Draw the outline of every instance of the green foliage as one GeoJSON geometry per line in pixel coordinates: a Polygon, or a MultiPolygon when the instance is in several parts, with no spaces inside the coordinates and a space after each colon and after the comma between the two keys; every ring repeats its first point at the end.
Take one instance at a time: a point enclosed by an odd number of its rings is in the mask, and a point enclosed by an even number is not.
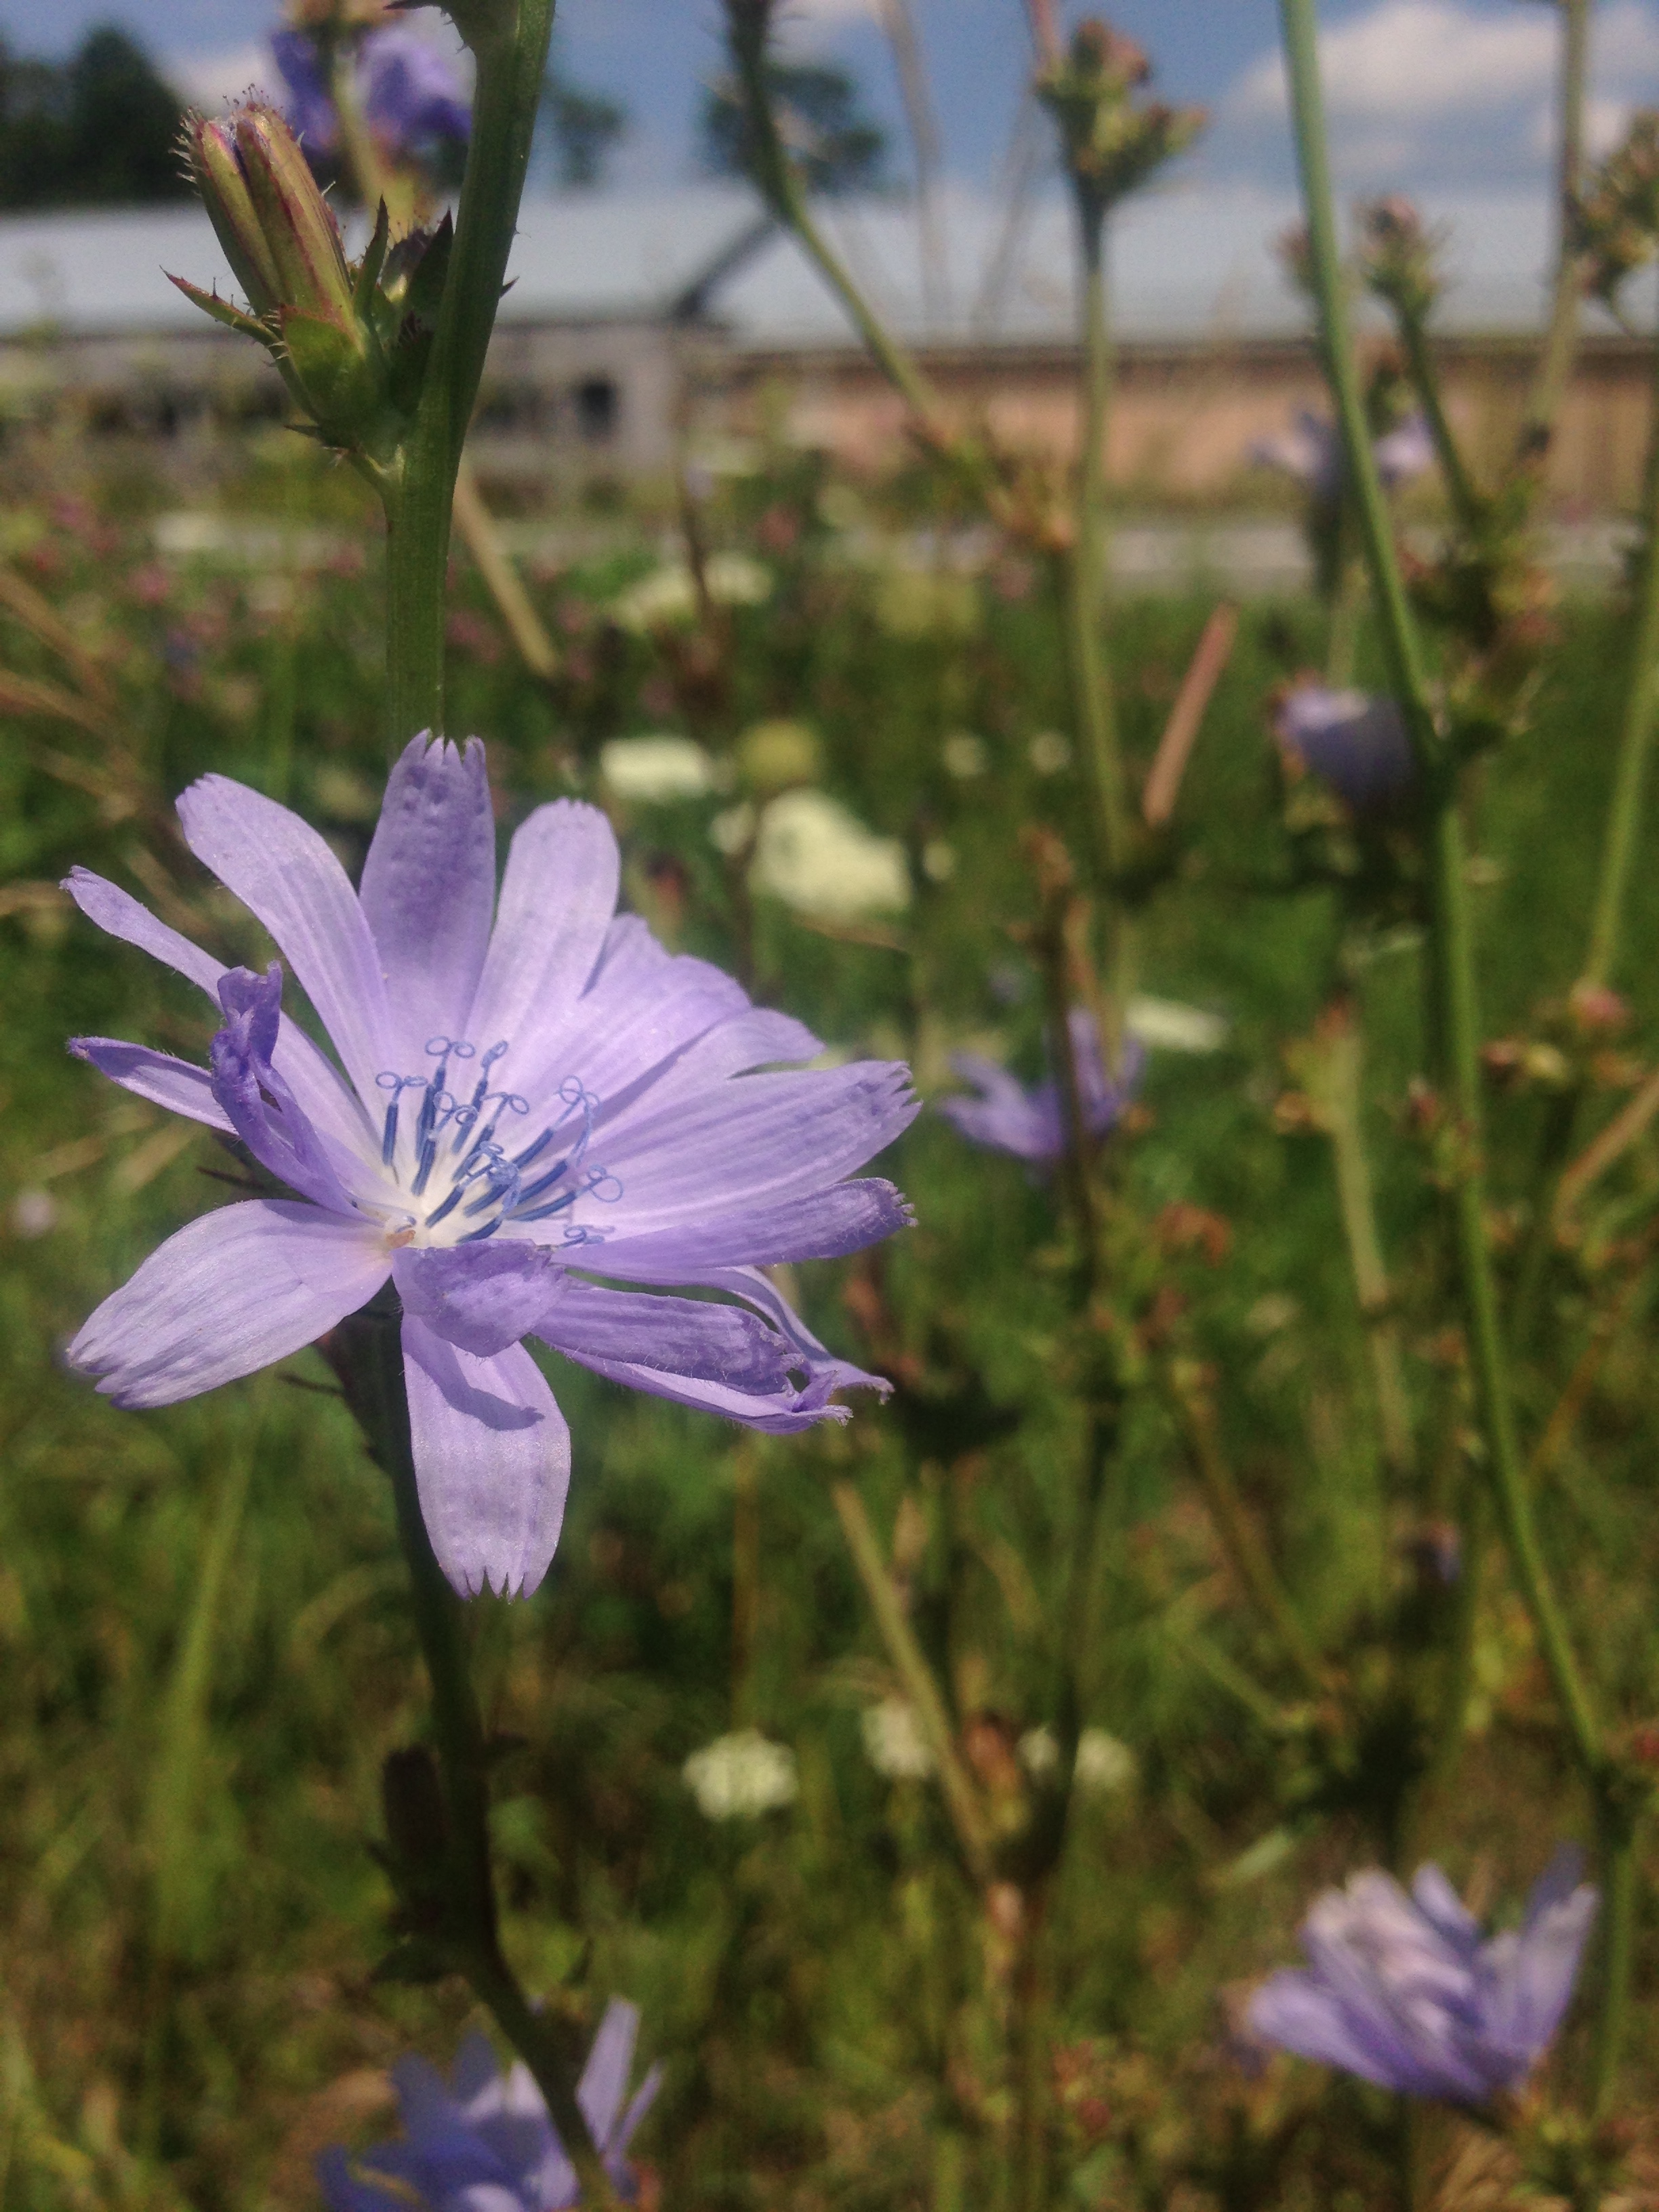
{"type": "MultiPolygon", "coordinates": [[[[767,63],[766,76],[782,139],[808,191],[831,196],[879,188],[883,181],[887,150],[885,131],[863,108],[861,90],[851,73],[836,63],[767,63]]],[[[735,86],[720,82],[707,92],[700,117],[700,159],[707,173],[735,179],[753,174],[756,159],[746,110],[735,86]]]]}
{"type": "MultiPolygon", "coordinates": [[[[169,841],[161,801],[208,768],[279,790],[356,866],[379,799],[380,585],[351,480],[305,451],[264,458],[226,504],[234,517],[264,502],[334,533],[328,565],[290,574],[157,560],[140,519],[12,510],[18,569],[65,611],[120,703],[106,736],[15,717],[0,735],[0,2198],[21,2212],[121,2204],[225,2209],[313,2203],[308,2161],[322,2143],[387,2131],[383,2068],[400,2049],[447,2057],[465,2022],[454,1983],[392,1928],[392,1887],[369,1845],[419,1856],[419,1773],[381,1777],[425,1724],[388,1495],[312,1354],[279,1371],[160,1414],[123,1413],[65,1373],[56,1356],[89,1307],[164,1234],[224,1194],[210,1139],[106,1088],[62,1051],[72,1032],[144,1037],[199,1059],[210,1011],[183,985],[55,903],[48,887],[73,861],[131,884],[226,957],[263,957],[255,931],[169,841]]],[[[548,1585],[533,1603],[471,1612],[482,1704],[500,1744],[495,1835],[508,1938],[528,1985],[592,2017],[613,1989],[641,2006],[669,2081],[641,2145],[669,2205],[909,2206],[967,2203],[1005,2124],[1009,1958],[963,1880],[936,1790],[877,1772],[862,1716],[894,1690],[827,1492],[854,1479],[987,1784],[1015,1822],[1028,1791],[1018,1740],[1046,1716],[1080,1420],[1069,1391],[1066,1269],[1049,1193],[925,1114],[890,1160],[919,1226],[872,1264],[801,1269],[811,1324],[903,1386],[885,1411],[862,1403],[845,1434],[777,1443],[738,1436],[561,1364],[554,1379],[576,1439],[569,1522],[548,1585]],[[712,1826],[696,1811],[681,1765],[712,1736],[752,1723],[795,1753],[799,1796],[753,1822],[712,1826]]],[[[1153,1054],[1140,1123],[1112,1157],[1152,1247],[1125,1239],[1109,1285],[1127,1325],[1184,1332],[1188,1349],[1227,1377],[1222,1437],[1250,1511],[1366,1720],[1358,1747],[1297,1702],[1297,1688],[1240,1598],[1193,1481],[1170,1406],[1143,1390],[1126,1417],[1097,1572],[1083,1717],[1133,1754],[1128,1785],[1082,1800],[1050,1904],[1057,2042],[1054,2121],[1073,2202],[1247,2208],[1383,2205],[1392,2185],[1392,2123],[1382,2101],[1284,2063],[1254,2079],[1237,2064],[1224,2006],[1238,1984],[1290,1955],[1308,1894],[1376,1856],[1392,1784],[1391,1656],[1422,1619],[1411,1549],[1425,1501],[1381,1465],[1328,1146],[1275,1108],[1285,1046],[1310,1030],[1338,982],[1363,1008],[1367,1118],[1414,1403],[1455,1482],[1462,1468],[1455,1356],[1436,1339],[1443,1260],[1406,1085],[1419,1063],[1419,988],[1409,939],[1388,927],[1355,931],[1339,884],[1297,882],[1263,700],[1318,641],[1312,606],[1246,608],[1238,647],[1203,728],[1140,981],[1158,996],[1216,1011],[1231,1027],[1208,1055],[1153,1054]]],[[[615,804],[630,897],[665,939],[745,967],[771,1002],[848,1052],[903,1050],[935,1098],[970,1041],[1039,1066],[1042,997],[1020,926],[1036,897],[1016,832],[1076,833],[1055,611],[1039,573],[1001,551],[958,573],[921,483],[854,498],[818,462],[782,455],[711,502],[710,539],[763,562],[769,596],[723,610],[712,663],[697,632],[624,629],[607,610],[652,558],[650,518],[532,580],[564,664],[556,688],[532,684],[469,574],[455,588],[451,638],[453,721],[487,737],[507,821],[562,791],[599,790],[601,745],[667,726],[740,768],[744,732],[807,721],[794,763],[912,856],[916,903],[890,930],[812,926],[776,900],[750,899],[709,836],[734,793],[615,804]]],[[[1620,655],[1614,610],[1571,609],[1538,702],[1536,732],[1484,770],[1478,848],[1484,981],[1496,1022],[1515,1030],[1571,981],[1595,865],[1620,655]]],[[[1593,1620],[1609,1692],[1633,1729],[1653,1708],[1651,1469],[1659,1419],[1644,1291],[1540,1495],[1579,1630],[1593,1620]]],[[[1499,1570],[1480,1587],[1470,1731],[1456,1790],[1431,1804],[1424,1847],[1510,1901],[1582,1814],[1550,1726],[1547,1690],[1499,1570]]],[[[1606,1311],[1606,1267],[1659,1194],[1659,1157],[1645,1138],[1551,1262],[1525,1404],[1540,1425],[1606,1311]]],[[[1114,618],[1128,759],[1144,769],[1208,608],[1196,599],[1133,603],[1114,618]]],[[[1548,1095],[1522,1078],[1494,1091],[1496,1200],[1518,1206],[1545,1125],[1548,1095]]],[[[9,614],[0,619],[0,666],[62,674],[53,647],[9,614]]],[[[1631,937],[1659,929],[1659,880],[1638,884],[1631,937]]],[[[1632,974],[1637,1036],[1659,1006],[1650,963],[1632,974]]],[[[1487,2187],[1474,2137],[1431,2137],[1487,2187]]],[[[1655,2076],[1650,2028],[1632,2067],[1638,2109],[1655,2076]]],[[[1638,1079],[1603,1066],[1609,1105],[1638,1079]]]]}

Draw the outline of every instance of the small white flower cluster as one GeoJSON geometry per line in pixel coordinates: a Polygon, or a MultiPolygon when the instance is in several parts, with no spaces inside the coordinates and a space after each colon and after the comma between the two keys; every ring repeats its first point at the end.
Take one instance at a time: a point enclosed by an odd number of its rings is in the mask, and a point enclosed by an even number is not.
{"type": "Polygon", "coordinates": [[[923,1779],[933,1771],[935,1760],[913,1706],[902,1698],[891,1696],[863,1711],[860,1724],[865,1753],[876,1771],[892,1780],[923,1779]]]}
{"type": "MultiPolygon", "coordinates": [[[[1082,1730],[1078,1743],[1074,1771],[1074,1787],[1084,1795],[1106,1795],[1128,1787],[1136,1777],[1136,1760],[1130,1748],[1104,1729],[1091,1726],[1082,1730]]],[[[1027,1732],[1019,1741],[1020,1759],[1035,1779],[1042,1779],[1054,1771],[1059,1758],[1059,1746],[1050,1729],[1043,1725],[1027,1732]]]]}
{"type": "MultiPolygon", "coordinates": [[[[905,851],[900,841],[875,835],[835,798],[809,787],[787,790],[769,802],[758,817],[750,881],[754,890],[777,896],[797,911],[828,921],[851,921],[867,915],[902,912],[910,903],[912,889],[905,851]]],[[[714,827],[729,837],[735,826],[723,817],[714,827]]]]}
{"type": "Polygon", "coordinates": [[[795,1755],[788,1747],[771,1741],[753,1727],[719,1737],[687,1759],[681,1771],[704,1817],[714,1822],[752,1818],[794,1802],[799,1792],[795,1755]]]}
{"type": "Polygon", "coordinates": [[[716,764],[704,748],[690,738],[669,733],[653,733],[614,739],[601,747],[599,763],[605,786],[618,799],[647,805],[704,798],[719,788],[716,764]]]}
{"type": "MultiPolygon", "coordinates": [[[[678,560],[659,567],[620,592],[611,603],[611,617],[621,627],[636,633],[693,621],[699,609],[696,586],[690,566],[678,560]]],[[[763,605],[770,596],[774,580],[769,569],[741,552],[721,552],[710,556],[702,572],[709,599],[717,605],[731,606],[763,605]]]]}

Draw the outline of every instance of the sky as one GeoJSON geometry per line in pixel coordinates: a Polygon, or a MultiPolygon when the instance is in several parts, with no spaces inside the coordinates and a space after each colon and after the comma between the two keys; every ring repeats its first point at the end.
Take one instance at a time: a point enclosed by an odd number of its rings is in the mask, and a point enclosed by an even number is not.
{"type": "MultiPolygon", "coordinates": [[[[1545,0],[1323,0],[1322,40],[1339,171],[1348,189],[1513,194],[1537,191],[1548,147],[1547,99],[1559,14],[1545,0]]],[[[1109,0],[1110,18],[1147,47],[1164,97],[1207,106],[1212,127],[1176,184],[1211,191],[1243,181],[1277,191],[1291,182],[1273,0],[1109,0]]],[[[560,0],[556,35],[564,68],[578,81],[622,100],[635,118],[619,163],[618,181],[641,186],[673,183],[690,172],[697,88],[720,67],[718,0],[560,0]]],[[[1023,0],[911,0],[950,173],[964,183],[994,191],[1018,160],[1018,126],[1029,51],[1023,0]]],[[[0,0],[0,30],[15,47],[48,54],[66,52],[94,21],[118,21],[198,97],[245,88],[276,9],[264,0],[0,0]]],[[[789,0],[788,35],[797,52],[828,54],[853,66],[902,150],[905,141],[895,76],[875,0],[789,0]]],[[[1659,99],[1659,0],[1600,0],[1591,126],[1609,138],[1632,103],[1659,99]]]]}

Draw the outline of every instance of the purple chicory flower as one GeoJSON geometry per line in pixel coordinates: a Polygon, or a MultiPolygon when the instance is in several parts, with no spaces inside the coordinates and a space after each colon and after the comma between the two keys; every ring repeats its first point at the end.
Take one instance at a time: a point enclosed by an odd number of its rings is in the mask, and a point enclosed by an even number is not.
{"type": "Polygon", "coordinates": [[[1310,1966],[1271,1976],[1251,1999],[1248,2018],[1255,2032],[1274,2045],[1404,2094],[1475,2106],[1521,2086],[1552,2040],[1571,1997],[1581,1954],[1597,1908],[1597,1890],[1578,1883],[1581,1854],[1564,1846],[1533,1888],[1521,1928],[1486,1938],[1441,1870],[1431,1863],[1419,1869],[1409,1897],[1390,1876],[1376,1869],[1361,1872],[1316,1901],[1300,1933],[1310,1966]]]}
{"type": "MultiPolygon", "coordinates": [[[[460,2045],[448,2084],[426,2060],[406,2057],[392,2070],[405,2136],[375,2146],[354,2161],[337,2146],[324,2152],[317,2161],[318,2177],[330,2212],[407,2212],[411,2202],[443,2212],[562,2212],[580,2202],[576,2175],[529,2069],[520,2060],[501,2075],[489,2040],[474,2032],[460,2045]]],[[[635,2006],[614,1997],[607,2008],[578,2086],[576,2096],[612,2183],[628,2201],[635,2194],[626,2152],[659,2086],[660,2068],[653,2067],[630,2100],[623,2103],[640,2017],[635,2006]]]]}
{"type": "MultiPolygon", "coordinates": [[[[366,122],[384,151],[393,160],[421,159],[440,142],[465,143],[471,131],[470,105],[454,62],[413,27],[396,24],[370,32],[360,43],[355,58],[355,86],[366,122]]],[[[328,155],[338,150],[339,125],[332,94],[324,77],[317,40],[307,31],[286,30],[273,35],[272,50],[288,92],[283,107],[289,125],[313,154],[328,155]]]]}
{"type": "Polygon", "coordinates": [[[902,1065],[866,1061],[823,1072],[750,1073],[809,1060],[822,1048],[799,1022],[752,1006],[738,985],[700,959],[668,955],[636,917],[616,915],[620,854],[604,814],[568,800],[537,808],[514,836],[497,902],[493,812],[482,744],[429,743],[414,739],[393,769],[357,892],[319,835],[283,806],[221,775],[203,778],[178,803],[186,842],[275,939],[333,1044],[343,1077],[282,1008],[283,970],[227,969],[112,884],[77,868],[65,885],[88,916],[198,982],[222,1013],[207,1070],[137,1044],[83,1037],[70,1048],[136,1093],[234,1136],[297,1197],[234,1203],[192,1221],[159,1249],[85,1323],[68,1356],[122,1407],[165,1406],[289,1357],[392,1283],[399,1297],[416,1472],[426,1526],[443,1571],[462,1592],[533,1590],[557,1543],[569,1468],[569,1433],[525,1335],[619,1382],[779,1434],[848,1414],[830,1398],[842,1386],[888,1387],[828,1353],[760,1270],[769,1264],[849,1253],[908,1222],[905,1202],[889,1182],[846,1177],[893,1139],[917,1110],[902,1065]],[[647,1295],[635,1285],[714,1291],[742,1304],[647,1295]]]}
{"type": "MultiPolygon", "coordinates": [[[[1335,422],[1307,409],[1298,411],[1289,428],[1251,443],[1249,458],[1255,465],[1276,468],[1302,483],[1317,504],[1326,507],[1335,502],[1343,483],[1344,466],[1340,434],[1335,422]]],[[[1373,452],[1382,483],[1389,490],[1427,471],[1437,458],[1427,424],[1421,414],[1413,414],[1374,441],[1373,452]]]]}
{"type": "MultiPolygon", "coordinates": [[[[1040,1166],[1055,1162],[1066,1149],[1065,1121],[1059,1083],[1051,1077],[1028,1089],[998,1063],[975,1053],[952,1054],[952,1070],[978,1090],[978,1097],[951,1097],[940,1102],[939,1110],[969,1140],[1040,1166]]],[[[1068,1019],[1085,1121],[1090,1135],[1098,1139],[1116,1124],[1138,1087],[1144,1067],[1144,1052],[1136,1040],[1126,1040],[1116,1080],[1108,1076],[1095,1023],[1085,1009],[1073,1007],[1068,1019]]]]}
{"type": "Polygon", "coordinates": [[[1409,793],[1415,781],[1415,763],[1399,705],[1391,698],[1333,689],[1311,678],[1294,684],[1282,696],[1274,712],[1274,727],[1281,746],[1300,769],[1319,775],[1359,817],[1389,811],[1409,793]]]}

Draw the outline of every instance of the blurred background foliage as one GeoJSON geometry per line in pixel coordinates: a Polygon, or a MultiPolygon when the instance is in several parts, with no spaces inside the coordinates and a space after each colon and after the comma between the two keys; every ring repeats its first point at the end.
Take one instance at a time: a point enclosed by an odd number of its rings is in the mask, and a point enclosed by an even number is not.
{"type": "MultiPolygon", "coordinates": [[[[158,486],[86,474],[74,445],[12,441],[0,612],[0,2203],[17,2212],[313,2203],[309,2161],[323,2143],[385,2134],[387,2061],[411,2043],[446,2060],[463,2025],[454,1990],[405,1992],[370,1978],[386,1948],[389,1893],[369,1851],[385,1753],[420,1731],[422,1690],[388,1495],[307,1353],[280,1372],[161,1413],[110,1410],[58,1361],[88,1310],[159,1238],[220,1195],[222,1155],[68,1059],[72,1032],[137,1036],[200,1058],[210,1023],[187,988],[97,935],[52,887],[76,861],[129,885],[227,958],[264,956],[176,839],[171,797],[209,769],[240,777],[304,811],[354,868],[382,779],[378,550],[361,495],[297,440],[252,441],[226,511],[324,530],[311,568],[156,550],[158,486]]],[[[887,1251],[805,1270],[795,1287],[836,1347],[894,1375],[893,1404],[787,1443],[743,1435],[561,1366],[556,1386],[576,1438],[567,1531],[535,1601],[472,1608],[481,1691],[491,1726],[517,1746],[495,1813],[511,1943],[531,1987],[592,2013],[614,1990],[642,2007],[668,2081],[640,2143],[648,2202],[678,2206],[948,2207],[1005,2117],[1009,1954],[961,1877],[932,1782],[877,1769],[868,1718],[897,1688],[866,1616],[828,1486],[859,1483],[992,1802],[1022,1803],[1022,1741],[1048,1697],[1046,1639],[1067,1566],[1076,1410],[1052,1388],[1066,1295],[1049,1196],[926,1113],[884,1164],[913,1200],[920,1226],[887,1251]],[[746,1726],[789,1747],[794,1802],[751,1817],[706,1818],[681,1772],[699,1747],[746,1726]]],[[[1064,728],[1056,615],[1041,571],[992,542],[920,470],[882,487],[838,481],[811,455],[779,448],[702,499],[706,545],[762,582],[703,620],[664,609],[668,510],[612,506],[611,550],[549,556],[526,578],[561,665],[530,679],[459,554],[450,666],[454,726],[486,735],[502,823],[578,791],[607,804],[623,838],[628,901],[670,942],[743,971],[837,1049],[913,1060],[925,1096],[950,1087],[947,1054],[969,1042],[1040,1066],[1041,994],[1019,926],[1036,894],[1012,830],[1071,828],[1082,802],[1064,728]],[[805,915],[752,888],[721,821],[781,783],[813,783],[900,845],[915,888],[908,910],[883,918],[805,915]],[[664,730],[700,742],[714,763],[709,788],[677,799],[629,795],[599,766],[611,740],[664,730]]],[[[1456,1393],[1455,1363],[1430,1320],[1444,1261],[1405,1091],[1419,1059],[1413,948],[1385,927],[1356,938],[1336,890],[1297,883],[1264,703],[1317,654],[1311,601],[1251,601],[1182,792],[1170,878],[1147,911],[1145,987],[1223,1018],[1224,1041],[1202,1054],[1154,1050],[1138,1111],[1114,1144],[1137,1212],[1156,1225],[1120,1291],[1232,1378],[1222,1413],[1226,1452],[1313,1630],[1362,1679],[1418,1589],[1414,1548],[1379,1462],[1328,1146],[1276,1109],[1290,1045],[1350,988],[1364,1010],[1381,1206],[1414,1389],[1456,1393]]],[[[1112,2207],[1364,2207],[1386,2201],[1395,2151],[1387,2101],[1284,2060],[1266,2067],[1238,2035],[1237,1990],[1289,1954],[1302,1907],[1318,1883],[1377,1856],[1374,1808],[1343,1798],[1296,1732],[1292,1689],[1243,1608],[1156,1393],[1136,1401],[1093,1607],[1085,1717],[1128,1755],[1082,1799],[1054,1910],[1058,2087],[1073,2201],[1112,2207]]],[[[1571,981],[1600,831],[1620,657],[1606,604],[1567,603],[1531,733],[1482,774],[1476,896],[1492,1023],[1501,1030],[1571,981]]],[[[1624,1711],[1653,1711],[1656,1390],[1647,1275],[1621,1309],[1580,1419],[1541,1482],[1552,1541],[1624,1711]]],[[[1431,1798],[1427,1840],[1480,1905],[1504,1907],[1583,1826],[1521,1612],[1494,1573],[1480,1587],[1468,1753],[1455,1790],[1431,1798]]],[[[1211,604],[1206,592],[1123,603],[1113,619],[1126,756],[1143,773],[1211,604]]],[[[1594,1283],[1565,1263],[1524,1387],[1540,1420],[1585,1347],[1594,1283]]],[[[1427,2156],[1442,2202],[1503,2201],[1503,2156],[1474,2130],[1431,2118],[1427,2156]]],[[[1499,1203],[1530,1164],[1548,1094],[1512,1068],[1493,1086],[1499,1203]]],[[[1604,1246],[1659,1190],[1659,1146],[1634,1146],[1608,1199],[1604,1246]]],[[[1632,2106],[1659,2081],[1644,2002],[1632,2063],[1632,2106]]],[[[1659,879],[1638,885],[1631,940],[1659,930],[1659,879]]],[[[1628,978],[1650,1035],[1659,987],[1645,963],[1628,978]]],[[[1643,1072],[1632,1056],[1605,1074],[1613,1094],[1643,1072]]]]}

